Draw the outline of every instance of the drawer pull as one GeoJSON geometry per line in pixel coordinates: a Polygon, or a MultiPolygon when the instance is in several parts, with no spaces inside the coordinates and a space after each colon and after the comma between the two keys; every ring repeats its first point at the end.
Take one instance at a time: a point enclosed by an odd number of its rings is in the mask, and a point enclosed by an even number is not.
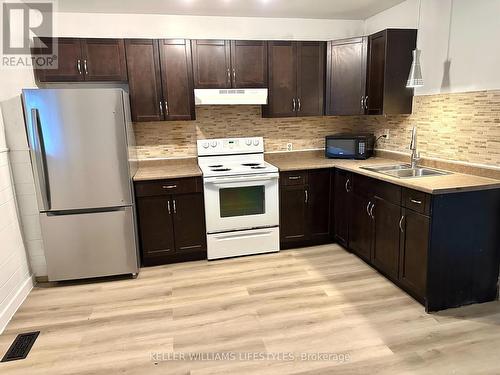
{"type": "Polygon", "coordinates": [[[297,180],[301,179],[301,176],[291,176],[287,178],[290,180],[297,180]]]}
{"type": "Polygon", "coordinates": [[[163,185],[162,188],[165,189],[173,189],[177,188],[177,185],[163,185]]]}
{"type": "Polygon", "coordinates": [[[200,248],[203,246],[201,245],[193,245],[191,246],[183,246],[179,248],[182,250],[186,250],[191,249],[200,248]]]}
{"type": "Polygon", "coordinates": [[[415,204],[422,204],[422,201],[417,200],[413,199],[410,199],[411,202],[415,204]]]}
{"type": "Polygon", "coordinates": [[[402,234],[403,232],[404,234],[404,230],[402,224],[403,226],[403,220],[405,220],[405,216],[403,216],[405,215],[401,216],[399,223],[399,228],[402,234]]]}

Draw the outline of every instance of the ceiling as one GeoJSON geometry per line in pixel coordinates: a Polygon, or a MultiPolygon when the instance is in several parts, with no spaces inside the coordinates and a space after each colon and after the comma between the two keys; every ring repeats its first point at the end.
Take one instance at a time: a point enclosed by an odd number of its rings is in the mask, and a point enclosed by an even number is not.
{"type": "Polygon", "coordinates": [[[362,20],[402,2],[405,0],[84,0],[63,0],[57,2],[57,11],[62,12],[89,13],[131,13],[214,16],[252,17],[291,18],[326,19],[353,19],[362,20]]]}

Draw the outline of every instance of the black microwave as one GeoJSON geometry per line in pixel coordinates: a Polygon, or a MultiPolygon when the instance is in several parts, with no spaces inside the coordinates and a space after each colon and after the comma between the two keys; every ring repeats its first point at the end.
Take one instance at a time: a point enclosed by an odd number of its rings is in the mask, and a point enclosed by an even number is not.
{"type": "Polygon", "coordinates": [[[375,139],[373,134],[344,134],[338,134],[326,136],[325,141],[325,156],[329,158],[356,159],[367,159],[373,155],[373,151],[375,139]]]}

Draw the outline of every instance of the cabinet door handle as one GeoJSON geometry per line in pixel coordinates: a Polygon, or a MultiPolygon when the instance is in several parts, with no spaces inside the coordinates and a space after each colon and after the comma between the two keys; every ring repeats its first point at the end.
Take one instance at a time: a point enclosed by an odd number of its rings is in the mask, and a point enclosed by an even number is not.
{"type": "Polygon", "coordinates": [[[402,228],[403,220],[406,218],[404,217],[406,216],[402,215],[399,222],[399,226],[401,233],[405,233],[404,232],[403,226],[402,228]]]}
{"type": "Polygon", "coordinates": [[[169,111],[168,102],[166,99],[164,102],[165,107],[166,115],[169,115],[169,111]]]}
{"type": "Polygon", "coordinates": [[[165,189],[174,189],[178,186],[174,184],[175,185],[163,185],[162,188],[165,189]]]}
{"type": "Polygon", "coordinates": [[[162,103],[161,99],[159,102],[160,116],[161,117],[163,118],[164,116],[162,103]]]}
{"type": "Polygon", "coordinates": [[[365,99],[365,109],[368,109],[368,104],[369,96],[366,96],[365,99]]]}
{"type": "Polygon", "coordinates": [[[414,199],[410,199],[410,203],[411,202],[415,204],[422,204],[422,201],[416,200],[414,199]]]}
{"type": "Polygon", "coordinates": [[[168,214],[171,215],[171,211],[170,200],[168,200],[167,203],[168,214]]]}
{"type": "Polygon", "coordinates": [[[296,112],[296,100],[294,97],[292,100],[292,111],[296,112]]]}
{"type": "Polygon", "coordinates": [[[289,180],[297,180],[301,179],[301,176],[289,176],[289,178],[288,176],[289,180]]]}
{"type": "Polygon", "coordinates": [[[345,188],[346,192],[350,192],[350,179],[347,179],[346,183],[345,184],[345,188]]]}
{"type": "Polygon", "coordinates": [[[308,191],[309,190],[305,189],[305,203],[308,203],[308,199],[309,201],[308,196],[308,191]]]}
{"type": "Polygon", "coordinates": [[[86,58],[85,60],[84,58],[84,69],[85,75],[88,75],[87,62],[86,58]]]}
{"type": "Polygon", "coordinates": [[[227,82],[230,87],[231,84],[231,77],[230,68],[227,68],[227,82]]]}
{"type": "Polygon", "coordinates": [[[364,105],[365,98],[366,97],[362,96],[360,101],[361,103],[361,109],[364,110],[365,108],[365,103],[364,105]]]}
{"type": "Polygon", "coordinates": [[[177,213],[176,208],[176,203],[175,199],[172,200],[173,204],[173,213],[175,214],[177,213]]]}
{"type": "Polygon", "coordinates": [[[372,203],[372,207],[371,205],[369,216],[373,219],[375,219],[373,214],[373,210],[375,206],[375,203],[372,203]]]}
{"type": "Polygon", "coordinates": [[[298,110],[300,113],[301,109],[301,102],[300,98],[297,98],[298,106],[298,110]]]}
{"type": "Polygon", "coordinates": [[[235,68],[232,69],[233,79],[233,84],[236,84],[236,75],[235,68]]]}
{"type": "Polygon", "coordinates": [[[76,66],[79,74],[81,75],[82,74],[81,65],[81,60],[79,59],[78,58],[76,66]]]}
{"type": "Polygon", "coordinates": [[[369,201],[366,208],[366,211],[369,217],[370,216],[371,218],[370,211],[370,207],[372,203],[373,202],[369,201]]]}

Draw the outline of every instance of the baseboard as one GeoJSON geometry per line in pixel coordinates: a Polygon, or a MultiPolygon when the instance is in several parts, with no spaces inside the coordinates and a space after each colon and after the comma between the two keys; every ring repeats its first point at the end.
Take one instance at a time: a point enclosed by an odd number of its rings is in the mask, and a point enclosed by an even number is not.
{"type": "Polygon", "coordinates": [[[0,313],[0,334],[2,333],[13,316],[18,309],[24,301],[32,289],[34,285],[34,280],[32,276],[28,274],[28,278],[23,282],[21,286],[18,290],[11,298],[7,305],[0,313]]]}

